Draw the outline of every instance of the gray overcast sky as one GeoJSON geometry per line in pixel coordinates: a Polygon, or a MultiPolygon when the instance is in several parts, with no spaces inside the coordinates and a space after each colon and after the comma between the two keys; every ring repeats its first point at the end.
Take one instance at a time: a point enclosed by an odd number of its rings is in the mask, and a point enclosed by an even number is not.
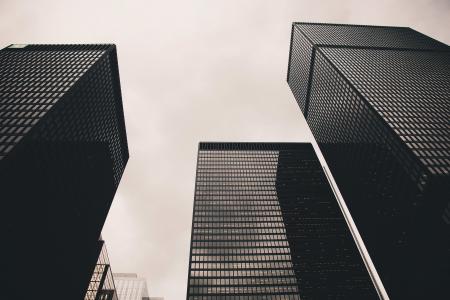
{"type": "Polygon", "coordinates": [[[0,0],[0,46],[4,47],[12,43],[115,43],[117,47],[130,155],[130,159],[104,228],[103,236],[106,240],[113,272],[135,272],[147,279],[150,295],[164,296],[166,300],[185,299],[194,186],[196,152],[199,141],[306,141],[312,138],[286,82],[286,76],[291,25],[292,21],[306,21],[409,26],[448,44],[450,40],[450,4],[449,0],[345,1],[282,1],[247,0],[161,1],[38,1],[0,0]]]}

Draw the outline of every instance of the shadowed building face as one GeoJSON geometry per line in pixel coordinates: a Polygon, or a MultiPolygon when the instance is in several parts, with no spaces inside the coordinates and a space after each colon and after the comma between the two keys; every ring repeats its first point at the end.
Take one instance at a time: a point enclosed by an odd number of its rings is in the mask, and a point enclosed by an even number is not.
{"type": "Polygon", "coordinates": [[[85,295],[87,287],[102,247],[99,237],[111,203],[128,159],[128,151],[123,114],[115,45],[14,45],[0,51],[0,115],[2,122],[0,133],[0,173],[1,191],[0,228],[4,245],[0,251],[3,260],[2,267],[7,276],[3,281],[5,288],[1,292],[6,299],[21,299],[30,296],[22,294],[23,284],[17,278],[23,277],[25,270],[28,277],[27,287],[36,299],[61,299],[82,299],[85,295]]]}
{"type": "Polygon", "coordinates": [[[377,293],[366,270],[338,204],[311,144],[293,143],[200,143],[198,155],[187,299],[295,299],[377,299],[377,293]]]}

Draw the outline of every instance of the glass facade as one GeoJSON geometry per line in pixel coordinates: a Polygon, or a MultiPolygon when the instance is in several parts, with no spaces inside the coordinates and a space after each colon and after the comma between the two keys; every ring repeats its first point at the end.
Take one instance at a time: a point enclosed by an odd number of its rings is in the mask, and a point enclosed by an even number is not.
{"type": "Polygon", "coordinates": [[[137,274],[131,273],[115,273],[113,274],[119,300],[150,300],[148,293],[146,280],[143,278],[138,278],[137,274]]]}
{"type": "Polygon", "coordinates": [[[413,299],[434,296],[438,298],[447,293],[450,265],[449,255],[450,247],[449,223],[444,216],[449,206],[450,192],[450,129],[448,123],[450,112],[450,47],[409,28],[328,24],[293,23],[288,73],[288,83],[329,166],[389,295],[394,298],[406,298],[413,299]]]}
{"type": "Polygon", "coordinates": [[[38,142],[68,142],[72,141],[89,142],[107,141],[114,166],[114,178],[117,185],[128,157],[128,152],[117,68],[116,50],[114,45],[28,45],[23,48],[5,48],[0,51],[1,68],[0,73],[1,82],[0,87],[0,116],[2,120],[2,127],[0,139],[0,159],[4,158],[24,138],[38,142]],[[32,128],[32,134],[28,134],[32,128]]]}
{"type": "Polygon", "coordinates": [[[119,300],[115,287],[114,281],[108,256],[106,246],[104,241],[99,241],[101,245],[101,251],[94,269],[84,300],[119,300]]]}
{"type": "Polygon", "coordinates": [[[10,274],[4,281],[3,296],[7,299],[20,299],[22,284],[14,278],[23,277],[23,269],[29,270],[27,276],[34,279],[28,283],[36,299],[60,299],[61,294],[66,299],[83,299],[95,264],[99,256],[98,238],[128,159],[128,150],[122,104],[116,49],[115,45],[13,45],[0,50],[0,174],[2,206],[0,210],[0,231],[4,246],[0,250],[0,256],[9,258],[2,266],[4,272],[10,274]],[[48,286],[48,278],[52,278],[52,293],[42,287],[48,286]]]}
{"type": "Polygon", "coordinates": [[[281,144],[261,143],[200,143],[198,154],[187,299],[316,299],[320,298],[339,299],[376,299],[377,295],[336,200],[313,149],[310,144],[285,143],[281,144]]]}

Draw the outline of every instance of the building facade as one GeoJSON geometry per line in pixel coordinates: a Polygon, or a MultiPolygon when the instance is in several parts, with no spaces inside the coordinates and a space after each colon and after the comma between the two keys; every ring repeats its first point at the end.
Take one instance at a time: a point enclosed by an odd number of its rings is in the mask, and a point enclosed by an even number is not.
{"type": "Polygon", "coordinates": [[[16,279],[25,276],[34,279],[27,281],[27,291],[33,291],[33,298],[40,299],[71,299],[83,299],[102,249],[99,237],[111,203],[128,159],[128,151],[120,87],[116,50],[115,45],[12,45],[0,51],[0,174],[2,207],[0,211],[0,227],[3,245],[0,250],[3,274],[8,274],[2,281],[2,296],[6,299],[20,299],[29,297],[29,293],[23,294],[23,282],[16,279]]]}
{"type": "Polygon", "coordinates": [[[301,143],[200,143],[198,154],[187,294],[187,300],[204,299],[377,299],[378,295],[337,201],[311,144],[301,143]]]}
{"type": "Polygon", "coordinates": [[[450,129],[449,125],[450,107],[450,47],[409,28],[309,23],[293,23],[287,81],[327,162],[387,291],[393,299],[439,298],[448,294],[448,283],[450,279],[450,222],[447,215],[450,205],[450,129]]]}
{"type": "Polygon", "coordinates": [[[148,300],[153,299],[149,297],[146,280],[137,276],[137,274],[133,273],[113,273],[114,279],[118,296],[118,300],[148,300]]]}
{"type": "Polygon", "coordinates": [[[94,270],[91,277],[84,300],[119,300],[117,293],[113,276],[106,247],[104,241],[100,239],[99,242],[99,246],[101,247],[101,251],[99,256],[94,270]]]}

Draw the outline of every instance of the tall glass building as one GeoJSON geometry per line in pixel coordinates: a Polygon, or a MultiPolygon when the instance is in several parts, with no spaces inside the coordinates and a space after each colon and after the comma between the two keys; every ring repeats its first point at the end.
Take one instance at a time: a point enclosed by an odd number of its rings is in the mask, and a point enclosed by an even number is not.
{"type": "Polygon", "coordinates": [[[204,299],[378,299],[377,291],[371,280],[372,274],[368,272],[337,200],[311,144],[303,143],[200,143],[198,153],[187,296],[187,300],[204,299]]]}
{"type": "Polygon", "coordinates": [[[136,275],[138,274],[132,273],[115,273],[113,274],[117,292],[118,296],[118,300],[151,300],[148,293],[147,284],[145,278],[141,278],[136,275]]]}
{"type": "Polygon", "coordinates": [[[449,295],[450,269],[450,125],[450,47],[409,28],[307,23],[293,23],[287,81],[328,164],[391,299],[407,299],[444,298],[449,295]]]}
{"type": "Polygon", "coordinates": [[[118,292],[116,289],[115,281],[112,273],[108,255],[104,241],[100,239],[99,242],[99,246],[101,247],[101,251],[96,264],[89,283],[84,300],[122,300],[118,296],[118,292]]]}
{"type": "Polygon", "coordinates": [[[0,181],[1,187],[0,232],[2,239],[0,254],[2,260],[1,297],[5,299],[39,299],[83,299],[85,295],[102,248],[99,239],[101,230],[128,159],[128,151],[119,78],[116,50],[115,45],[12,45],[0,51],[0,181]],[[24,276],[29,279],[24,290],[24,276]]]}

